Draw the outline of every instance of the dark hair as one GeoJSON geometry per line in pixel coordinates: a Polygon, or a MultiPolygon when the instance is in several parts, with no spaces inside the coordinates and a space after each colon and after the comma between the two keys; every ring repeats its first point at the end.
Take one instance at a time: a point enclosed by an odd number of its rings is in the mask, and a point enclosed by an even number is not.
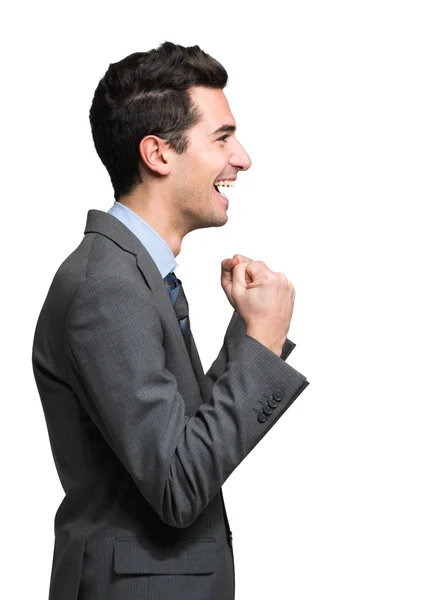
{"type": "Polygon", "coordinates": [[[227,72],[219,62],[202,50],[198,45],[186,47],[166,41],[157,48],[146,52],[136,52],[115,63],[110,64],[95,91],[89,115],[95,148],[111,179],[116,200],[128,193],[142,181],[139,169],[139,144],[142,138],[148,135],[155,135],[165,140],[178,155],[184,153],[188,146],[187,129],[198,122],[201,116],[197,107],[191,99],[187,91],[191,86],[201,86],[222,89],[226,86],[228,78],[227,72]]]}

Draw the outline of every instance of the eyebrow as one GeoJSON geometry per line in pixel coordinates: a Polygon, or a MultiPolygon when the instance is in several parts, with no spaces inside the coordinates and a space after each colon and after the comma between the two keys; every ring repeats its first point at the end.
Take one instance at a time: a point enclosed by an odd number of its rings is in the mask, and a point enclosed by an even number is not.
{"type": "Polygon", "coordinates": [[[212,137],[220,133],[234,133],[236,130],[236,126],[228,124],[224,125],[223,125],[215,130],[215,131],[211,133],[209,137],[212,137]]]}

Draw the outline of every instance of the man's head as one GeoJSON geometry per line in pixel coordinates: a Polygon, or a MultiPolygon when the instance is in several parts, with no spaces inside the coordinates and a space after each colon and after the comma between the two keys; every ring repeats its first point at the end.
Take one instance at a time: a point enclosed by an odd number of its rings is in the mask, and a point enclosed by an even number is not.
{"type": "Polygon", "coordinates": [[[220,226],[227,222],[227,203],[213,187],[214,181],[228,179],[235,180],[238,170],[247,170],[251,165],[250,159],[234,135],[236,124],[223,91],[227,83],[227,73],[221,64],[196,46],[185,48],[166,41],[159,48],[143,53],[135,53],[110,66],[96,89],[90,111],[90,119],[95,147],[111,178],[116,200],[124,201],[134,197],[141,197],[145,203],[160,203],[165,206],[170,219],[183,235],[191,230],[203,227],[220,226]]]}

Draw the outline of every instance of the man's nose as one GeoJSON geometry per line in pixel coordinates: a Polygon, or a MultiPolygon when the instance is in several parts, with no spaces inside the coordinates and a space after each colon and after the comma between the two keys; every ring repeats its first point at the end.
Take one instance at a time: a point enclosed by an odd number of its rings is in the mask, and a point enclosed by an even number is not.
{"type": "Polygon", "coordinates": [[[236,149],[232,155],[229,161],[231,165],[240,169],[241,170],[247,170],[252,166],[252,162],[248,154],[240,143],[236,139],[236,149]]]}

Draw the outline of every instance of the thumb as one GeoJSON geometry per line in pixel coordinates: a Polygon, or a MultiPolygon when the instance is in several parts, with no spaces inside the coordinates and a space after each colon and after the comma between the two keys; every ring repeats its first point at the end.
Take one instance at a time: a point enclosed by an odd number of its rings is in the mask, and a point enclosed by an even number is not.
{"type": "Polygon", "coordinates": [[[237,283],[243,287],[247,287],[247,283],[250,283],[252,280],[247,271],[248,264],[252,261],[242,261],[234,267],[233,272],[233,284],[237,283]]]}
{"type": "Polygon", "coordinates": [[[227,258],[221,261],[221,279],[223,280],[232,281],[232,273],[233,269],[235,266],[239,261],[240,260],[236,258],[236,254],[233,258],[227,258]]]}

